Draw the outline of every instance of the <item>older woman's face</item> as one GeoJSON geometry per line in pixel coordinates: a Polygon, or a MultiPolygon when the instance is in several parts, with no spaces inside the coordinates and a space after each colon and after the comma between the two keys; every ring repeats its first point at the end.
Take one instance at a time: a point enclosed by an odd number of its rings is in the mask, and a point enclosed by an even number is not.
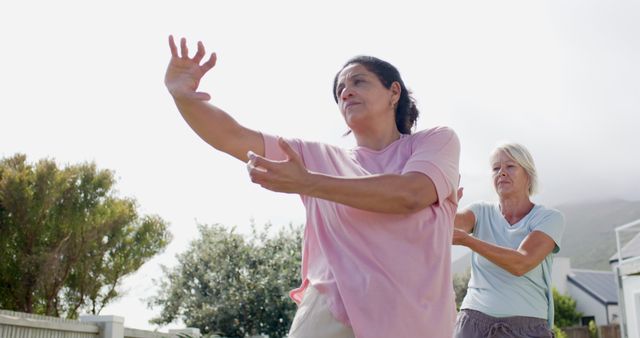
{"type": "Polygon", "coordinates": [[[498,151],[493,156],[491,161],[493,182],[495,189],[499,196],[503,197],[525,195],[523,196],[528,196],[529,183],[529,177],[525,170],[517,162],[512,159],[503,151],[498,151]]]}

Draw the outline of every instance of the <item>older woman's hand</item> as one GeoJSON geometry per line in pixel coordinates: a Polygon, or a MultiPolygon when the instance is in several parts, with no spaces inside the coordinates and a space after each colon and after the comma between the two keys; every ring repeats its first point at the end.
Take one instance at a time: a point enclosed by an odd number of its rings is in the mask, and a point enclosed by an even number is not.
{"type": "Polygon", "coordinates": [[[307,188],[312,182],[312,176],[305,167],[300,157],[291,147],[287,142],[280,138],[277,142],[289,159],[282,161],[273,161],[257,155],[251,152],[248,153],[249,161],[247,165],[252,182],[260,185],[264,188],[273,191],[279,192],[304,194],[307,188]]]}
{"type": "Polygon", "coordinates": [[[460,229],[454,228],[452,244],[455,245],[466,245],[467,240],[471,237],[471,235],[465,231],[460,229]]]}

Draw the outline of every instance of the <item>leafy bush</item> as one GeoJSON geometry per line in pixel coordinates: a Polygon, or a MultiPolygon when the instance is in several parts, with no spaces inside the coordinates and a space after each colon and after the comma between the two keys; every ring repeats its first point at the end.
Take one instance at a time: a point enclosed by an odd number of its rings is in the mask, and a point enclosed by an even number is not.
{"type": "Polygon", "coordinates": [[[588,326],[589,334],[590,338],[599,338],[598,329],[598,328],[594,320],[590,320],[592,321],[589,321],[588,326]]]}
{"type": "Polygon", "coordinates": [[[554,325],[552,329],[555,335],[555,338],[568,338],[567,334],[559,328],[558,327],[554,325]]]}
{"type": "Polygon", "coordinates": [[[463,300],[467,293],[468,283],[470,279],[471,274],[471,270],[469,267],[465,272],[458,274],[453,275],[453,284],[455,295],[456,307],[459,311],[459,309],[463,300]]]}
{"type": "Polygon", "coordinates": [[[289,227],[281,230],[274,236],[268,236],[269,224],[260,233],[253,227],[253,236],[249,239],[221,225],[200,225],[200,237],[192,242],[186,252],[178,256],[179,265],[171,269],[164,268],[166,276],[161,280],[159,294],[151,299],[149,305],[155,305],[161,308],[160,316],[151,321],[157,324],[167,324],[180,317],[188,327],[198,327],[203,334],[217,334],[230,337],[241,337],[264,334],[274,337],[282,337],[286,335],[296,310],[296,305],[288,296],[289,290],[299,285],[302,235],[302,227],[289,227]]]}
{"type": "Polygon", "coordinates": [[[562,328],[571,326],[577,324],[581,317],[582,317],[582,313],[576,311],[576,302],[570,296],[566,295],[561,295],[555,288],[551,291],[553,292],[554,308],[555,312],[554,323],[557,327],[562,328]]]}

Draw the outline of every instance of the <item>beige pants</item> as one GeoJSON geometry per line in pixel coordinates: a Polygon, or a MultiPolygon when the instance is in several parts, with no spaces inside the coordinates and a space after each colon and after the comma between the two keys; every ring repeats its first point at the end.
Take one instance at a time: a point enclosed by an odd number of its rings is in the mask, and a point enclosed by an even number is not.
{"type": "Polygon", "coordinates": [[[309,285],[304,294],[303,299],[297,310],[289,332],[289,338],[355,338],[354,334],[350,328],[334,318],[329,308],[329,302],[328,297],[320,293],[313,286],[309,285]]]}

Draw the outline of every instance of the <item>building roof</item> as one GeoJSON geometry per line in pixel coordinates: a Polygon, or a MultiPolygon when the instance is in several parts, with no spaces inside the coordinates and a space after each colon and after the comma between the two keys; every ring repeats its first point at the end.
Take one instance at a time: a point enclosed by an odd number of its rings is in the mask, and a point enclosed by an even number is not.
{"type": "Polygon", "coordinates": [[[582,290],[604,305],[618,305],[617,287],[615,279],[615,274],[612,272],[576,269],[572,269],[572,272],[567,276],[568,281],[582,290]]]}

